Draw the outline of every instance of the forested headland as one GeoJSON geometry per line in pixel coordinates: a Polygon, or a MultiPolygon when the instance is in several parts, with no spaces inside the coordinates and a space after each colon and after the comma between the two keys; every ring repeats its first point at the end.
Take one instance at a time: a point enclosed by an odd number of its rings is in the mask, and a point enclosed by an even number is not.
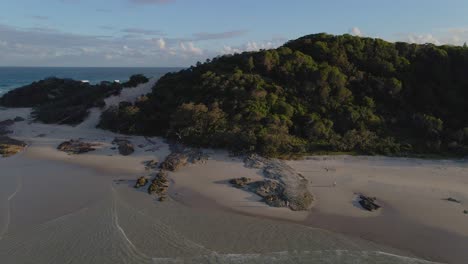
{"type": "Polygon", "coordinates": [[[102,115],[100,127],[123,133],[166,136],[190,145],[230,149],[235,152],[254,152],[267,156],[288,156],[319,152],[346,152],[350,153],[396,155],[431,154],[460,156],[468,153],[468,48],[459,46],[438,46],[431,44],[392,43],[379,39],[358,37],[346,35],[313,34],[291,41],[276,49],[220,56],[175,73],[168,73],[157,82],[150,94],[142,97],[135,103],[122,103],[118,106],[107,109],[102,115]]]}

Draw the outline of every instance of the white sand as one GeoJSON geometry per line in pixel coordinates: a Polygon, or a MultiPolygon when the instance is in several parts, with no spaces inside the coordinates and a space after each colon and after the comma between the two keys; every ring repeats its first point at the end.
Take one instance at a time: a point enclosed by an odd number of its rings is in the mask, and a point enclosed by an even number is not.
{"type": "MultiPolygon", "coordinates": [[[[431,228],[446,231],[463,237],[467,235],[467,216],[462,214],[464,204],[459,205],[440,200],[450,196],[467,202],[466,163],[355,157],[343,157],[287,162],[311,181],[310,188],[318,199],[312,212],[292,212],[288,209],[267,207],[256,195],[230,187],[226,180],[244,176],[260,180],[262,176],[258,170],[245,168],[241,159],[229,157],[225,152],[210,151],[210,160],[205,164],[190,165],[171,175],[171,199],[163,203],[158,202],[144,191],[133,188],[136,177],[154,175],[154,171],[146,171],[142,162],[149,160],[163,160],[170,150],[161,138],[151,138],[152,143],[143,137],[128,137],[136,147],[136,152],[128,157],[121,156],[111,143],[116,134],[94,128],[101,111],[93,109],[89,118],[82,124],[76,127],[19,122],[12,126],[12,137],[28,142],[28,148],[18,155],[0,160],[0,263],[67,263],[71,261],[78,263],[426,263],[392,254],[412,256],[411,251],[422,257],[456,263],[464,263],[468,253],[456,253],[445,247],[432,254],[405,244],[402,251],[394,249],[400,245],[382,234],[367,239],[388,242],[393,248],[307,226],[316,225],[356,236],[366,236],[361,233],[348,232],[353,227],[340,223],[342,219],[362,222],[368,219],[404,219],[422,225],[421,232],[434,232],[431,228]],[[63,141],[77,138],[100,144],[99,150],[80,155],[68,155],[55,149],[63,141]],[[385,208],[378,214],[371,214],[353,205],[353,192],[361,192],[379,197],[385,208]],[[335,217],[327,225],[311,216],[335,217]],[[338,187],[330,187],[335,180],[338,187]],[[344,230],[332,224],[337,222],[344,230]]],[[[19,116],[28,117],[30,109],[0,109],[0,120],[19,116]]],[[[113,99],[107,102],[112,105],[123,99],[130,100],[152,85],[147,85],[131,95],[124,93],[120,99],[113,99]]],[[[380,221],[391,233],[391,223],[380,221]]],[[[451,237],[444,233],[450,242],[451,237]]]]}

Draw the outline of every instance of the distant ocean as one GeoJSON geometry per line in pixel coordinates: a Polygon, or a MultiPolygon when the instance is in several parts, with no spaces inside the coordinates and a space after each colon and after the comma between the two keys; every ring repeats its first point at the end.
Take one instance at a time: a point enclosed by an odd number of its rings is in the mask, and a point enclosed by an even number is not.
{"type": "Polygon", "coordinates": [[[122,82],[127,81],[132,74],[143,74],[148,77],[154,77],[158,78],[169,72],[181,70],[183,68],[164,68],[160,67],[156,68],[113,68],[69,67],[0,67],[0,96],[8,91],[48,77],[69,78],[77,80],[88,80],[89,82],[94,84],[103,81],[110,81],[119,80],[122,82]]]}

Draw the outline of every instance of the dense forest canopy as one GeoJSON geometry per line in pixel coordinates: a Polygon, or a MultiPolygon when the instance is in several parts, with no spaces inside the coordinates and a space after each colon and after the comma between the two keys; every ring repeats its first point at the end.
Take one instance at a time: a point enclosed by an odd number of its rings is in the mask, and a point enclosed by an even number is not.
{"type": "Polygon", "coordinates": [[[159,80],[151,93],[134,104],[123,104],[118,108],[109,109],[103,116],[101,126],[122,132],[166,135],[190,144],[215,147],[223,147],[237,151],[252,151],[271,156],[307,153],[317,151],[340,151],[373,154],[400,155],[423,153],[467,155],[468,149],[468,48],[455,46],[418,45],[399,42],[391,43],[380,39],[366,38],[344,35],[315,34],[306,36],[289,42],[277,49],[222,56],[176,73],[169,73],[159,80]]]}

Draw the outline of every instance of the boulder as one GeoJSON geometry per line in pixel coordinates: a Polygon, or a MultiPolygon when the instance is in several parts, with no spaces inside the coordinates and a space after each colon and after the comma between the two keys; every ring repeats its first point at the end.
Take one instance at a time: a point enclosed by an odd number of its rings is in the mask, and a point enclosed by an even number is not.
{"type": "Polygon", "coordinates": [[[26,120],[22,117],[16,116],[18,117],[15,117],[13,121],[16,122],[21,122],[26,120]]]}
{"type": "Polygon", "coordinates": [[[59,150],[65,152],[69,154],[80,154],[90,152],[96,150],[96,148],[95,148],[98,144],[83,142],[80,140],[75,140],[71,139],[73,140],[66,141],[60,144],[57,148],[59,150]]]}
{"type": "Polygon", "coordinates": [[[172,171],[176,171],[180,168],[184,166],[188,163],[188,159],[189,157],[184,153],[179,153],[173,152],[160,164],[160,168],[164,170],[172,171]]]}
{"type": "Polygon", "coordinates": [[[135,150],[133,144],[128,140],[124,138],[115,138],[112,143],[118,145],[118,149],[120,154],[124,156],[127,156],[132,154],[135,150]]]}
{"type": "Polygon", "coordinates": [[[229,183],[233,185],[235,187],[239,188],[243,188],[249,184],[250,182],[251,184],[251,179],[246,177],[240,177],[242,178],[238,178],[230,180],[229,183]]]}
{"type": "Polygon", "coordinates": [[[269,161],[268,159],[260,156],[256,154],[252,154],[244,158],[244,163],[245,167],[249,168],[253,168],[260,169],[264,167],[266,163],[270,162],[269,161]]]}
{"type": "Polygon", "coordinates": [[[167,194],[167,190],[169,186],[168,184],[167,175],[166,171],[162,170],[160,170],[156,175],[149,187],[148,189],[148,193],[153,195],[154,194],[159,196],[159,201],[163,201],[166,199],[164,198],[167,194]]]}
{"type": "Polygon", "coordinates": [[[9,157],[14,155],[18,153],[24,149],[26,147],[26,143],[18,140],[16,140],[6,136],[0,136],[0,156],[3,157],[9,157]]]}
{"type": "Polygon", "coordinates": [[[148,183],[148,179],[145,177],[140,177],[139,179],[138,177],[137,183],[136,181],[135,188],[145,187],[144,186],[148,183]]]}
{"type": "Polygon", "coordinates": [[[149,160],[142,163],[146,166],[145,167],[146,170],[155,169],[157,168],[158,162],[155,160],[149,160]]]}
{"type": "Polygon", "coordinates": [[[450,197],[446,199],[445,200],[450,202],[459,203],[459,204],[462,202],[454,198],[450,197]]]}
{"type": "Polygon", "coordinates": [[[8,130],[9,126],[13,125],[14,123],[14,121],[10,119],[7,120],[1,121],[0,122],[0,135],[5,135],[11,133],[11,132],[12,131],[8,130]]]}
{"type": "Polygon", "coordinates": [[[365,209],[372,212],[373,211],[377,210],[382,207],[374,202],[377,200],[375,197],[369,197],[361,194],[360,196],[359,194],[359,204],[365,209]]]}

